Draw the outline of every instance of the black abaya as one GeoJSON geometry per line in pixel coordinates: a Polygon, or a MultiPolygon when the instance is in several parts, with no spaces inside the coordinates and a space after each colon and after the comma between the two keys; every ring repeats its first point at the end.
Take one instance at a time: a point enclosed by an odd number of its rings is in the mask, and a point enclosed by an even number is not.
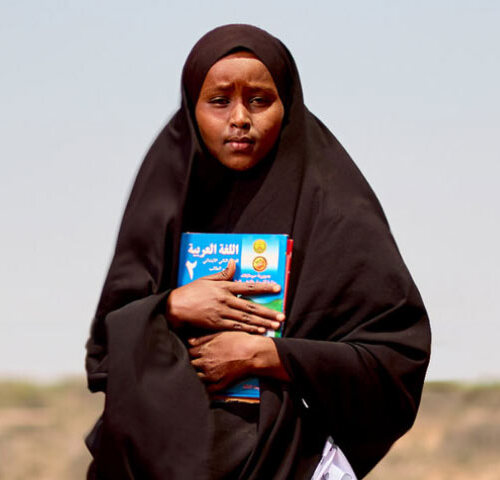
{"type": "MultiPolygon", "coordinates": [[[[87,441],[94,456],[94,474],[106,479],[206,479],[211,435],[208,397],[191,364],[184,342],[169,327],[165,317],[165,298],[176,285],[177,261],[180,233],[192,222],[189,191],[208,160],[195,128],[193,106],[210,65],[230,52],[242,48],[252,52],[269,68],[287,111],[279,140],[250,198],[237,200],[229,230],[234,232],[291,234],[294,245],[284,338],[274,340],[282,362],[292,381],[288,384],[263,378],[256,444],[239,478],[252,479],[310,479],[328,435],[332,435],[361,479],[413,423],[429,358],[430,332],[426,313],[416,288],[400,256],[378,201],[355,165],[332,134],[303,104],[300,82],[293,59],[281,42],[258,28],[232,24],[207,33],[193,49],[184,67],[182,107],[156,139],[141,167],[125,211],[114,256],[87,343],[87,369],[90,390],[107,393],[103,418],[87,441]]],[[[207,188],[218,183],[209,174],[207,188]]]]}

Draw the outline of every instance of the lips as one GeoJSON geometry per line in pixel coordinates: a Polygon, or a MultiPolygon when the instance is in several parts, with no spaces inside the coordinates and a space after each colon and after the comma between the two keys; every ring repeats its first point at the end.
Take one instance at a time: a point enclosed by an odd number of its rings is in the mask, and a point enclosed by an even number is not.
{"type": "Polygon", "coordinates": [[[232,136],[234,137],[230,137],[225,140],[225,143],[244,143],[248,144],[250,143],[252,144],[256,142],[251,138],[246,136],[240,136],[242,137],[236,136],[232,136]]]}
{"type": "Polygon", "coordinates": [[[234,136],[226,139],[224,142],[232,151],[237,152],[246,153],[252,151],[255,142],[252,138],[244,136],[240,137],[238,136],[234,136]]]}

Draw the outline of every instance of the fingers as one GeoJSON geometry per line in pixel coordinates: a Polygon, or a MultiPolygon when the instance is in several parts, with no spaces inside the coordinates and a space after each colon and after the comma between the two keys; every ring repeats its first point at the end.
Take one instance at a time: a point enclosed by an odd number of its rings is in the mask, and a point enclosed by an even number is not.
{"type": "Polygon", "coordinates": [[[207,384],[214,385],[219,384],[219,388],[221,388],[220,384],[223,379],[218,376],[213,374],[214,373],[209,373],[203,370],[204,368],[203,360],[198,358],[191,361],[192,366],[195,368],[198,378],[203,382],[207,384]]]}
{"type": "Polygon", "coordinates": [[[198,337],[188,338],[188,342],[191,347],[188,350],[189,354],[191,358],[196,358],[201,357],[201,351],[204,345],[212,340],[221,333],[215,333],[209,335],[198,337]]]}
{"type": "Polygon", "coordinates": [[[210,275],[201,278],[210,280],[221,281],[232,281],[236,270],[236,264],[234,260],[230,259],[225,269],[220,272],[210,275]]]}
{"type": "Polygon", "coordinates": [[[203,366],[203,361],[201,358],[197,357],[191,360],[191,364],[197,371],[197,373],[203,373],[203,375],[205,375],[201,370],[202,364],[203,366]]]}
{"type": "Polygon", "coordinates": [[[235,297],[231,297],[226,301],[228,306],[240,312],[240,315],[244,315],[253,317],[260,317],[264,319],[269,319],[274,321],[274,324],[270,328],[280,328],[280,323],[285,319],[285,315],[281,312],[272,309],[251,301],[235,297]]]}
{"type": "Polygon", "coordinates": [[[230,382],[226,378],[216,375],[212,373],[208,373],[203,371],[202,360],[196,359],[191,361],[191,363],[196,370],[196,373],[199,379],[204,383],[208,393],[216,392],[224,389],[228,386],[230,382]]]}
{"type": "Polygon", "coordinates": [[[217,336],[221,334],[219,333],[215,333],[213,334],[197,337],[193,337],[188,339],[188,343],[193,347],[202,345],[210,341],[217,336]]]}
{"type": "Polygon", "coordinates": [[[227,386],[226,382],[217,382],[215,383],[211,383],[206,386],[206,389],[208,393],[214,393],[223,390],[227,386]]]}
{"type": "Polygon", "coordinates": [[[270,321],[266,320],[256,322],[251,318],[245,318],[240,314],[235,314],[228,309],[226,316],[217,322],[212,328],[222,331],[239,331],[254,334],[262,334],[266,332],[266,328],[271,328],[262,324],[269,323],[270,325],[270,321]]]}
{"type": "Polygon", "coordinates": [[[277,312],[274,312],[273,316],[274,318],[273,320],[266,318],[261,317],[257,315],[248,313],[247,312],[235,309],[233,309],[226,315],[234,321],[233,330],[241,329],[246,331],[245,327],[252,328],[250,327],[264,328],[263,334],[266,329],[270,329],[275,330],[280,328],[281,322],[275,320],[277,317],[277,312]]]}
{"type": "Polygon", "coordinates": [[[247,282],[232,282],[227,285],[228,290],[235,295],[252,295],[270,293],[278,293],[281,289],[280,285],[273,283],[247,282]]]}
{"type": "Polygon", "coordinates": [[[242,317],[239,319],[233,319],[229,318],[223,320],[223,329],[231,331],[239,331],[252,334],[264,334],[266,331],[266,326],[259,324],[257,325],[250,323],[251,319],[247,319],[242,317]]]}
{"type": "Polygon", "coordinates": [[[222,379],[214,379],[202,372],[197,372],[197,376],[202,382],[206,384],[205,386],[208,393],[213,393],[222,390],[227,387],[228,383],[222,379]]]}

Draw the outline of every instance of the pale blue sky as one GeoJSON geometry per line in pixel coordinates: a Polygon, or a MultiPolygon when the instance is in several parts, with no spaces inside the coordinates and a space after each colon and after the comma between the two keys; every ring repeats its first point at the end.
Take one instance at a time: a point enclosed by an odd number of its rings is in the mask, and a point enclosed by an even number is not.
{"type": "Polygon", "coordinates": [[[299,66],[307,105],[335,133],[366,176],[382,202],[403,255],[429,308],[434,334],[433,355],[428,379],[500,380],[500,313],[498,272],[500,268],[499,180],[500,174],[500,1],[487,1],[270,1],[239,2],[229,1],[2,1],[0,8],[0,159],[2,166],[0,181],[0,290],[3,296],[0,317],[0,374],[45,378],[83,371],[84,341],[110,258],[121,213],[136,169],[149,144],[178,106],[180,71],[188,52],[201,35],[217,25],[238,22],[251,23],[269,30],[289,47],[299,66]]]}

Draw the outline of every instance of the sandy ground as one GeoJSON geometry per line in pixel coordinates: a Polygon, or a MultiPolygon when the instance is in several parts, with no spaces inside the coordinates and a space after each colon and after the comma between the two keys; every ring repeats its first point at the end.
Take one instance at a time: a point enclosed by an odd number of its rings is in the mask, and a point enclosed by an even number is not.
{"type": "MultiPolygon", "coordinates": [[[[413,429],[396,444],[385,459],[366,477],[370,480],[500,480],[500,385],[486,386],[472,386],[430,383],[426,385],[419,415],[413,429]]],[[[50,385],[40,385],[23,382],[0,382],[0,480],[68,480],[83,479],[90,457],[83,443],[83,438],[98,416],[103,404],[103,395],[89,395],[82,380],[73,379],[50,385]]]]}

